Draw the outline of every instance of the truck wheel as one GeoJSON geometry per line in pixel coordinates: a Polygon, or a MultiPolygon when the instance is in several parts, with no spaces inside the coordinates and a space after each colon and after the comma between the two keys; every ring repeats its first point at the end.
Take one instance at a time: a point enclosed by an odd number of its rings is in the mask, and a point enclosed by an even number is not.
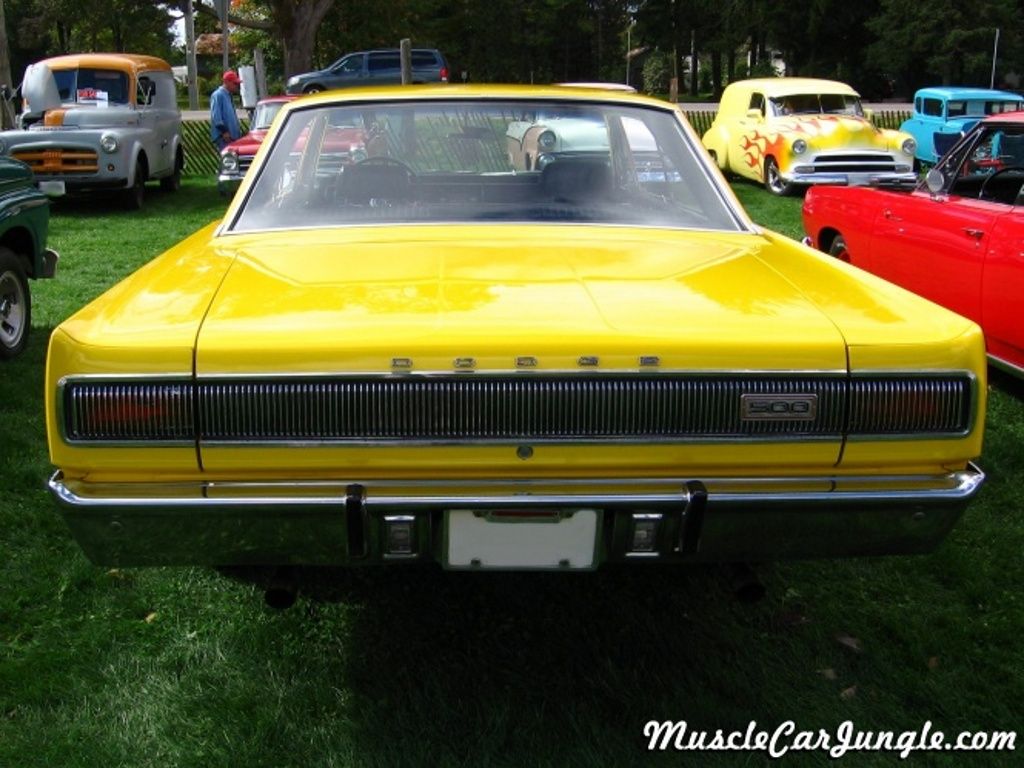
{"type": "Polygon", "coordinates": [[[160,186],[163,191],[171,192],[176,191],[181,187],[181,178],[183,162],[183,158],[180,151],[176,154],[174,169],[171,175],[165,177],[160,180],[160,186]]]}
{"type": "Polygon", "coordinates": [[[22,352],[26,344],[31,318],[30,290],[22,261],[8,248],[0,247],[0,359],[10,359],[22,352]]]}
{"type": "Polygon", "coordinates": [[[137,163],[132,185],[122,193],[125,208],[132,211],[136,211],[141,209],[143,205],[145,197],[145,184],[147,176],[147,170],[144,162],[141,158],[137,163]]]}

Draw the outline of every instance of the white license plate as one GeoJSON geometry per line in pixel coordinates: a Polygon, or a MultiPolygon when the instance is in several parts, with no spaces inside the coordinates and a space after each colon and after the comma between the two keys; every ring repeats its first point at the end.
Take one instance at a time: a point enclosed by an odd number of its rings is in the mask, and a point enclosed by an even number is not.
{"type": "Polygon", "coordinates": [[[65,195],[66,192],[65,181],[44,181],[38,181],[38,187],[41,192],[50,197],[57,197],[65,195]]]}
{"type": "Polygon", "coordinates": [[[476,512],[469,510],[451,510],[446,513],[447,550],[446,566],[455,569],[526,569],[577,570],[594,568],[599,518],[597,510],[583,509],[565,513],[533,513],[516,511],[476,512]]]}

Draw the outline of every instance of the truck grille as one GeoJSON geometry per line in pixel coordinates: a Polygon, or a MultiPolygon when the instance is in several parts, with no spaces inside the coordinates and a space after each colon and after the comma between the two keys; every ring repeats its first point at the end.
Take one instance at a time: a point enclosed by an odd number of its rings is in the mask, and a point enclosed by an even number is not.
{"type": "Polygon", "coordinates": [[[67,381],[62,396],[66,437],[70,442],[353,443],[437,442],[450,443],[534,441],[539,442],[675,442],[740,439],[789,440],[865,435],[959,435],[970,429],[973,380],[968,375],[912,376],[851,379],[842,376],[714,375],[496,375],[469,374],[428,376],[281,377],[144,383],[87,379],[67,381]],[[779,407],[766,418],[752,418],[744,405],[751,398],[779,407]],[[804,410],[790,414],[790,405],[804,410]]]}
{"type": "Polygon", "coordinates": [[[29,165],[36,175],[55,174],[79,174],[96,173],[98,169],[98,162],[97,153],[89,150],[62,148],[41,150],[16,150],[12,152],[12,157],[29,165]]]}

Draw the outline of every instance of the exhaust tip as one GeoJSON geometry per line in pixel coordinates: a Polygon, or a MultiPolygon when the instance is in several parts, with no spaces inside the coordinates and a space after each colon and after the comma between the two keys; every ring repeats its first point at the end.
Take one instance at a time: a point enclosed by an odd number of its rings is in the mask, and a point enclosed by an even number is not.
{"type": "Polygon", "coordinates": [[[293,606],[297,598],[297,593],[295,589],[284,587],[272,587],[265,590],[264,597],[264,601],[267,606],[275,610],[283,611],[293,606]]]}
{"type": "Polygon", "coordinates": [[[267,606],[276,610],[285,610],[293,606],[297,598],[297,573],[293,567],[281,567],[276,570],[264,592],[264,601],[267,606]]]}
{"type": "Polygon", "coordinates": [[[732,584],[733,594],[738,601],[745,604],[752,604],[758,602],[766,596],[766,588],[751,567],[747,565],[738,565],[733,568],[732,584]]]}

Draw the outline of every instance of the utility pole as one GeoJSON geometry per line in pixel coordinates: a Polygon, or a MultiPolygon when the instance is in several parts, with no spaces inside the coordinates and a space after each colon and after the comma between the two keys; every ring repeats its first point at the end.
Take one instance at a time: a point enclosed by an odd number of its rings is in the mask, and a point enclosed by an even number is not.
{"type": "Polygon", "coordinates": [[[193,0],[188,0],[185,12],[186,58],[189,100],[189,108],[194,111],[199,109],[198,78],[194,18],[193,0]]]}
{"type": "Polygon", "coordinates": [[[994,88],[995,84],[995,75],[999,41],[1000,33],[1000,29],[996,27],[995,34],[993,54],[991,75],[990,80],[990,88],[994,88]]]}
{"type": "Polygon", "coordinates": [[[228,13],[228,0],[216,0],[217,9],[221,24],[222,38],[222,67],[224,72],[228,71],[229,67],[229,36],[228,13]]]}

